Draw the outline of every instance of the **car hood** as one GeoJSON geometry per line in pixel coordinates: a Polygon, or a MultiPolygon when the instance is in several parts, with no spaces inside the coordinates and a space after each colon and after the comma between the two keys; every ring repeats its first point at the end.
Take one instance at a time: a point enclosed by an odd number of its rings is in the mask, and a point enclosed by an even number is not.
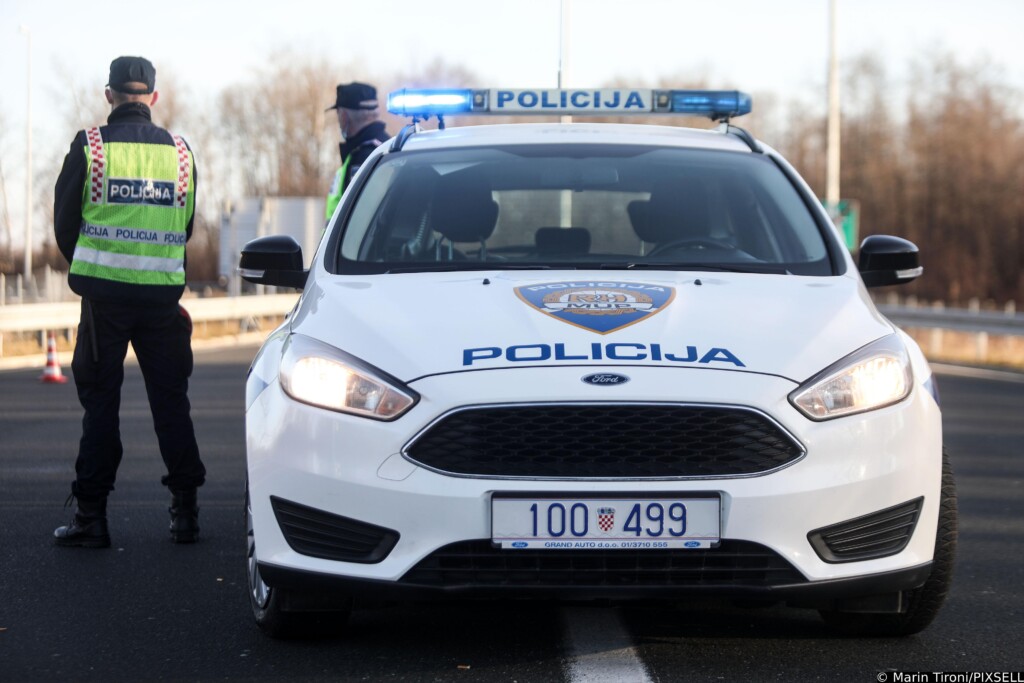
{"type": "Polygon", "coordinates": [[[892,326],[877,312],[855,274],[830,277],[732,273],[652,272],[612,278],[608,272],[550,271],[483,271],[340,276],[323,273],[307,288],[292,320],[292,332],[310,336],[355,356],[404,381],[450,372],[558,365],[613,367],[636,365],[705,368],[776,375],[799,383],[856,349],[893,331],[892,326]]]}

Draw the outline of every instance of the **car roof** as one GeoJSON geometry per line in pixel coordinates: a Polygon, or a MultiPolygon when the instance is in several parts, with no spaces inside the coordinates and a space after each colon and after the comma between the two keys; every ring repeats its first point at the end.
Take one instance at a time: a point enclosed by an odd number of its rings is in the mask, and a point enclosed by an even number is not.
{"type": "Polygon", "coordinates": [[[487,147],[513,145],[577,144],[611,144],[710,149],[750,153],[750,148],[738,137],[717,131],[658,125],[590,123],[517,123],[454,127],[419,132],[409,137],[401,149],[409,151],[434,150],[465,147],[487,147]]]}

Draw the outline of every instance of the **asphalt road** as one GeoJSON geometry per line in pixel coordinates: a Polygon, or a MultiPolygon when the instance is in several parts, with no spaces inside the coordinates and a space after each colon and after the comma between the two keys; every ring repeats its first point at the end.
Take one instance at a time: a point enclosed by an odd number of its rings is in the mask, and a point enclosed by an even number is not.
{"type": "Polygon", "coordinates": [[[81,416],[73,385],[41,385],[38,370],[0,372],[0,681],[287,680],[488,681],[625,680],[822,680],[873,681],[890,671],[994,671],[1024,668],[1024,382],[941,375],[947,445],[952,453],[960,490],[961,540],[953,592],[938,620],[922,635],[896,640],[842,638],[825,630],[815,613],[780,607],[752,610],[725,605],[620,607],[534,603],[411,604],[356,611],[342,638],[285,643],[267,638],[253,624],[245,591],[243,384],[251,347],[199,354],[191,392],[196,429],[208,471],[208,483],[201,491],[203,539],[193,547],[170,544],[166,528],[168,495],[158,482],[162,469],[139,371],[129,369],[122,400],[122,431],[126,453],[108,510],[114,545],[110,550],[58,549],[49,540],[54,527],[67,522],[72,512],[62,508],[72,476],[81,416]]]}

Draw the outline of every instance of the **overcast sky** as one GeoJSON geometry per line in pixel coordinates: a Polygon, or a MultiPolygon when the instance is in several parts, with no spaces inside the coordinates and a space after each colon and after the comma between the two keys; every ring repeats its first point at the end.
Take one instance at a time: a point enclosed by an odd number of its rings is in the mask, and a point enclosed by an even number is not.
{"type": "MultiPolygon", "coordinates": [[[[65,149],[75,131],[64,131],[53,112],[65,71],[82,83],[103,86],[110,62],[115,56],[140,54],[154,61],[158,72],[165,67],[198,95],[213,94],[226,86],[250,79],[253,69],[266,63],[266,53],[283,48],[325,56],[339,63],[367,63],[366,73],[337,74],[340,82],[402,71],[438,57],[479,74],[483,85],[494,87],[555,87],[558,69],[560,0],[403,0],[265,1],[179,0],[169,3],[110,0],[0,0],[0,117],[8,128],[0,146],[16,243],[20,243],[23,222],[27,55],[28,39],[18,31],[24,25],[31,32],[34,164],[50,163],[56,151],[65,149]]],[[[699,74],[748,92],[811,95],[826,82],[828,0],[570,0],[567,84],[587,88],[616,78],[653,80],[661,76],[699,74]]],[[[948,50],[965,62],[986,59],[1003,68],[1008,84],[1024,91],[1024,0],[839,0],[839,57],[875,52],[891,64],[894,75],[932,49],[948,50]]],[[[35,225],[36,238],[51,227],[35,225]]]]}

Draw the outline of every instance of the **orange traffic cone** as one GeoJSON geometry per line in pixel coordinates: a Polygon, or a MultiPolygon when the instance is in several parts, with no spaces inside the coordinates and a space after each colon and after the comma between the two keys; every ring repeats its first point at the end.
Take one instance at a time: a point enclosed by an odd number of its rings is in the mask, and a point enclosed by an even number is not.
{"type": "Polygon", "coordinates": [[[67,383],[67,377],[63,375],[60,366],[57,356],[56,345],[56,338],[52,332],[48,335],[46,365],[43,373],[39,378],[41,382],[48,383],[67,383]]]}

